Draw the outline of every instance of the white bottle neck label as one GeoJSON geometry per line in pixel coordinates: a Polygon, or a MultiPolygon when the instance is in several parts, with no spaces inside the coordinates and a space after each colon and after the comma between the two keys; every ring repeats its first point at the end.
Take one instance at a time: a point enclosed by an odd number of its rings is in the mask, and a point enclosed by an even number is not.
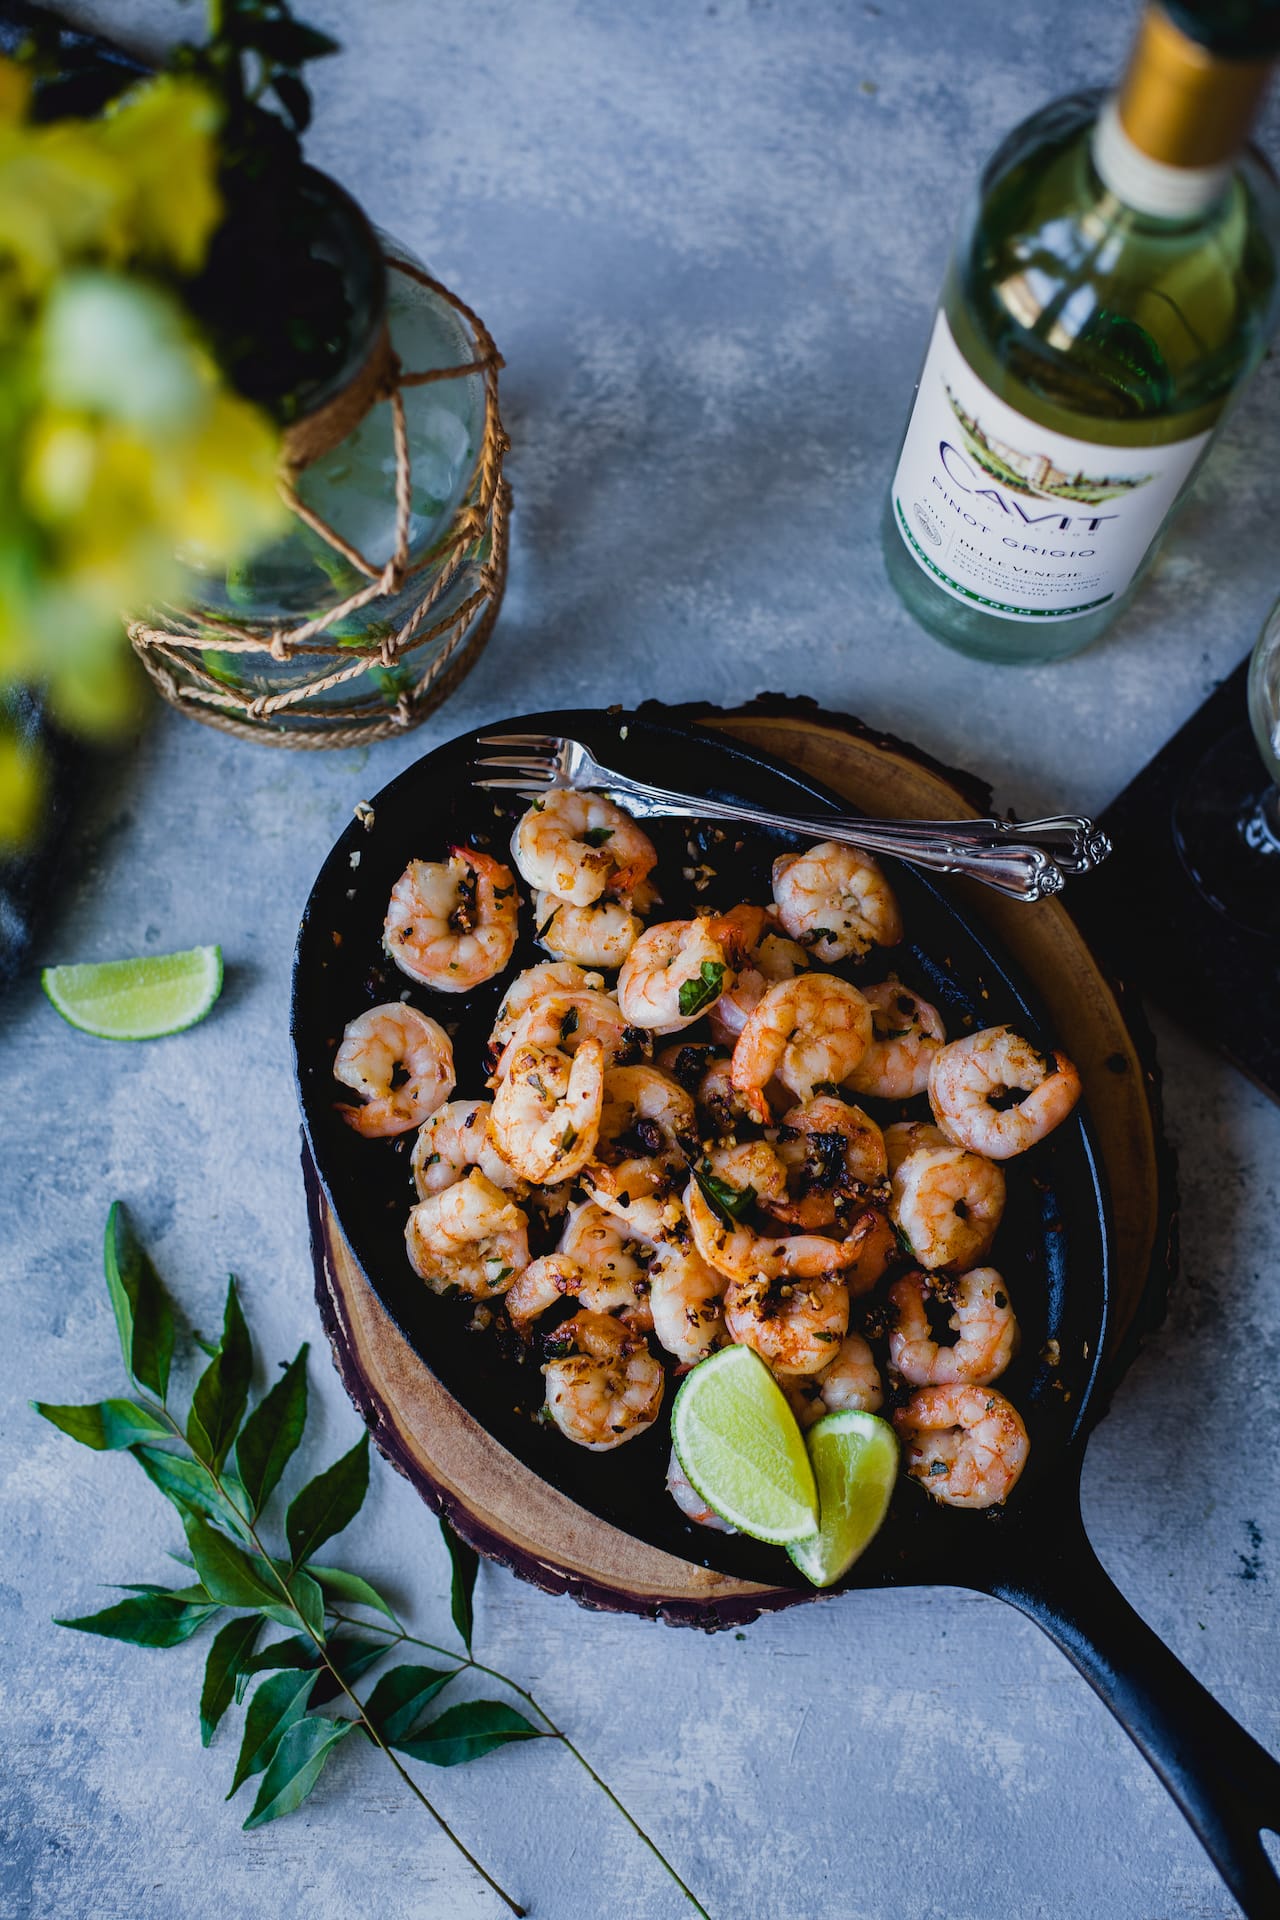
{"type": "Polygon", "coordinates": [[[920,566],[943,591],[987,614],[1018,621],[1071,619],[1095,612],[1123,594],[1210,439],[1208,432],[1163,447],[1123,448],[1076,439],[1048,430],[1017,412],[983,383],[960,353],[943,312],[939,312],[892,489],[892,510],[900,536],[920,566]]]}

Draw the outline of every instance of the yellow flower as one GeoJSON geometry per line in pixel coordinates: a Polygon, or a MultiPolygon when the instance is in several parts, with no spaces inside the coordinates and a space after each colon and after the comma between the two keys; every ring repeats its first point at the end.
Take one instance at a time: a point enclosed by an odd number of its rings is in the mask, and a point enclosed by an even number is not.
{"type": "Polygon", "coordinates": [[[0,124],[8,125],[21,121],[26,117],[33,84],[33,76],[29,68],[7,58],[0,58],[0,124]]]}
{"type": "Polygon", "coordinates": [[[0,853],[6,853],[24,844],[32,834],[38,821],[44,785],[44,764],[39,752],[24,741],[12,727],[0,723],[0,853]]]}
{"type": "Polygon", "coordinates": [[[131,214],[135,247],[144,255],[166,259],[186,274],[199,269],[221,214],[221,202],[216,186],[216,136],[221,112],[215,97],[195,80],[163,75],[135,88],[109,110],[100,129],[104,150],[120,163],[132,187],[131,214]]]}

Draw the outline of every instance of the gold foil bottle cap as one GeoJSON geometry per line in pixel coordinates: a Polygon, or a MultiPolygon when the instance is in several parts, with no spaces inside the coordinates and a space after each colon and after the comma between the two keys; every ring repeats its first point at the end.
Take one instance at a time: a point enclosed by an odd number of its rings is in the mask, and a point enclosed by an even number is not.
{"type": "Polygon", "coordinates": [[[1136,43],[1116,100],[1119,122],[1132,144],[1148,158],[1171,168],[1212,169],[1230,160],[1245,142],[1268,85],[1272,62],[1268,59],[1228,59],[1212,53],[1180,30],[1160,7],[1152,4],[1143,14],[1136,43]]]}

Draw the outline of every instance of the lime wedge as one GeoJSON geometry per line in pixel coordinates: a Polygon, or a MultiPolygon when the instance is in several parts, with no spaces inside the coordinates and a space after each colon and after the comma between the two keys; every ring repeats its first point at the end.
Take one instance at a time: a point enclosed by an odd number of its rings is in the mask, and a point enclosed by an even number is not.
{"type": "Polygon", "coordinates": [[[886,1515],[898,1472],[898,1440],[892,1427],[884,1420],[866,1412],[842,1411],[822,1417],[808,1432],[807,1443],[820,1495],[821,1528],[810,1537],[787,1544],[791,1560],[813,1585],[826,1588],[840,1578],[861,1554],[878,1531],[886,1515]]]}
{"type": "Polygon", "coordinates": [[[721,1517],[740,1530],[769,1543],[782,1544],[812,1535],[818,1523],[817,1489],[802,1433],[779,1387],[761,1360],[745,1346],[729,1346],[696,1365],[686,1377],[672,1405],[672,1436],[677,1458],[691,1485],[721,1517]]]}
{"type": "Polygon", "coordinates": [[[222,952],[218,946],[203,946],[181,952],[98,963],[64,965],[43,969],[41,980],[44,991],[56,1010],[73,1026],[100,1038],[134,1041],[155,1038],[181,1031],[205,1017],[219,996],[223,980],[222,952]]]}

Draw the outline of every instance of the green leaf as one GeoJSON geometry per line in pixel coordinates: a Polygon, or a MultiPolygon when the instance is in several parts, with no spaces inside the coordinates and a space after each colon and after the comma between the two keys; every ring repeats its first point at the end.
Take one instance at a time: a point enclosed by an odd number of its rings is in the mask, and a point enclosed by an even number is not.
{"type": "Polygon", "coordinates": [[[289,1728],[280,1742],[262,1783],[251,1814],[243,1824],[247,1831],[295,1810],[313,1789],[334,1747],[354,1730],[357,1721],[314,1716],[298,1722],[289,1728]]]}
{"type": "Polygon", "coordinates": [[[184,1514],[184,1525],[198,1576],[211,1595],[221,1604],[237,1608],[251,1608],[267,1612],[274,1619],[285,1613],[285,1624],[296,1624],[279,1584],[272,1576],[269,1563],[256,1553],[250,1553],[195,1514],[184,1514]]]}
{"type": "Polygon", "coordinates": [[[757,1197],[755,1188],[749,1185],[740,1190],[711,1173],[695,1166],[691,1168],[695,1179],[710,1207],[730,1227],[740,1224],[754,1204],[757,1197]]]}
{"type": "Polygon", "coordinates": [[[245,42],[253,47],[265,58],[289,68],[297,68],[308,60],[335,54],[340,51],[339,43],[321,31],[293,18],[255,20],[245,36],[245,42]]]}
{"type": "MultiPolygon", "coordinates": [[[[301,1569],[293,1569],[286,1561],[274,1561],[273,1564],[287,1584],[298,1612],[313,1634],[323,1639],[325,1606],[322,1592],[317,1582],[301,1569]]],[[[286,1625],[293,1624],[292,1618],[282,1613],[276,1616],[286,1625]]]]}
{"type": "Polygon", "coordinates": [[[450,1602],[453,1623],[467,1650],[471,1653],[474,1622],[473,1597],[479,1562],[477,1553],[462,1540],[442,1516],[438,1523],[451,1559],[452,1572],[450,1602]]]}
{"type": "Polygon", "coordinates": [[[268,1766],[279,1742],[289,1727],[302,1718],[317,1676],[315,1670],[303,1673],[287,1670],[275,1674],[259,1684],[249,1704],[241,1746],[231,1786],[226,1797],[231,1798],[247,1778],[268,1766]]]}
{"type": "Polygon", "coordinates": [[[294,1360],[248,1416],[236,1444],[236,1465],[256,1518],[278,1483],[287,1463],[301,1440],[307,1416],[306,1342],[294,1360]]]}
{"type": "MultiPolygon", "coordinates": [[[[203,1515],[242,1530],[243,1524],[207,1469],[195,1460],[151,1446],[135,1445],[131,1452],[150,1480],[175,1506],[184,1517],[189,1514],[203,1515]]],[[[237,1483],[224,1476],[233,1489],[237,1483]]]]}
{"type": "Polygon", "coordinates": [[[289,118],[295,133],[300,135],[306,131],[311,121],[312,107],[309,91],[296,74],[285,71],[276,71],[272,76],[271,85],[289,118]]]}
{"type": "Polygon", "coordinates": [[[481,1700],[467,1702],[448,1708],[424,1727],[393,1743],[399,1751],[437,1766],[451,1766],[468,1762],[508,1743],[543,1736],[516,1710],[501,1702],[481,1700]]]}
{"type": "Polygon", "coordinates": [[[589,828],[582,837],[593,848],[603,847],[614,834],[614,829],[603,827],[589,828]]]}
{"type": "Polygon", "coordinates": [[[700,968],[699,977],[687,980],[680,985],[678,1001],[680,1014],[685,1017],[693,1017],[719,998],[725,969],[722,963],[703,961],[700,968]]]}
{"type": "Polygon", "coordinates": [[[290,1669],[307,1670],[318,1666],[319,1654],[313,1642],[299,1635],[271,1643],[254,1653],[242,1662],[236,1682],[236,1699],[241,1700],[254,1676],[262,1671],[290,1669]]]}
{"type": "Polygon", "coordinates": [[[286,1533],[295,1566],[306,1560],[317,1546],[346,1527],[358,1511],[367,1491],[369,1469],[367,1431],[349,1452],[304,1487],[289,1506],[286,1517],[286,1533]]]}
{"type": "Polygon", "coordinates": [[[366,1579],[359,1575],[344,1570],[307,1563],[304,1571],[317,1580],[326,1594],[356,1604],[375,1609],[399,1627],[400,1621],[389,1604],[366,1579]]]}
{"type": "Polygon", "coordinates": [[[132,1377],[163,1401],[166,1395],[174,1340],[174,1321],[170,1299],[147,1253],[135,1233],[121,1202],[114,1202],[109,1212],[104,1245],[104,1267],[126,1367],[132,1377]]]}
{"type": "Polygon", "coordinates": [[[187,1423],[187,1438],[198,1459],[219,1470],[236,1436],[245,1411],[252,1372],[252,1347],[233,1277],[228,1282],[221,1347],[197,1383],[187,1423]]]}
{"type": "Polygon", "coordinates": [[[365,1704],[366,1713],[384,1739],[393,1744],[409,1732],[421,1711],[463,1669],[441,1670],[407,1664],[396,1667],[381,1677],[365,1704]]]}
{"type": "Polygon", "coordinates": [[[232,1701],[244,1661],[250,1654],[264,1622],[259,1614],[232,1619],[221,1628],[212,1643],[206,1663],[200,1703],[200,1723],[202,1744],[207,1747],[220,1720],[232,1701]]]}
{"type": "Polygon", "coordinates": [[[342,1695],[342,1683],[350,1686],[391,1650],[391,1644],[385,1639],[376,1640],[356,1635],[344,1635],[330,1640],[326,1649],[327,1657],[336,1670],[336,1676],[322,1669],[312,1700],[313,1707],[318,1707],[342,1695]]]}
{"type": "Polygon", "coordinates": [[[211,1606],[215,1605],[205,1588],[199,1584],[177,1589],[171,1589],[155,1583],[117,1583],[118,1590],[137,1593],[160,1594],[170,1594],[177,1598],[199,1605],[211,1606]]]}
{"type": "Polygon", "coordinates": [[[137,1594],[94,1615],[54,1620],[58,1625],[147,1647],[173,1647],[186,1640],[220,1609],[215,1605],[194,1603],[180,1597],[177,1592],[163,1590],[137,1594]]]}
{"type": "Polygon", "coordinates": [[[113,1398],[101,1402],[82,1405],[59,1405],[37,1402],[30,1403],[40,1415],[76,1441],[96,1450],[115,1450],[125,1448],[145,1438],[168,1435],[171,1431],[164,1422],[139,1403],[119,1398],[113,1398]]]}

